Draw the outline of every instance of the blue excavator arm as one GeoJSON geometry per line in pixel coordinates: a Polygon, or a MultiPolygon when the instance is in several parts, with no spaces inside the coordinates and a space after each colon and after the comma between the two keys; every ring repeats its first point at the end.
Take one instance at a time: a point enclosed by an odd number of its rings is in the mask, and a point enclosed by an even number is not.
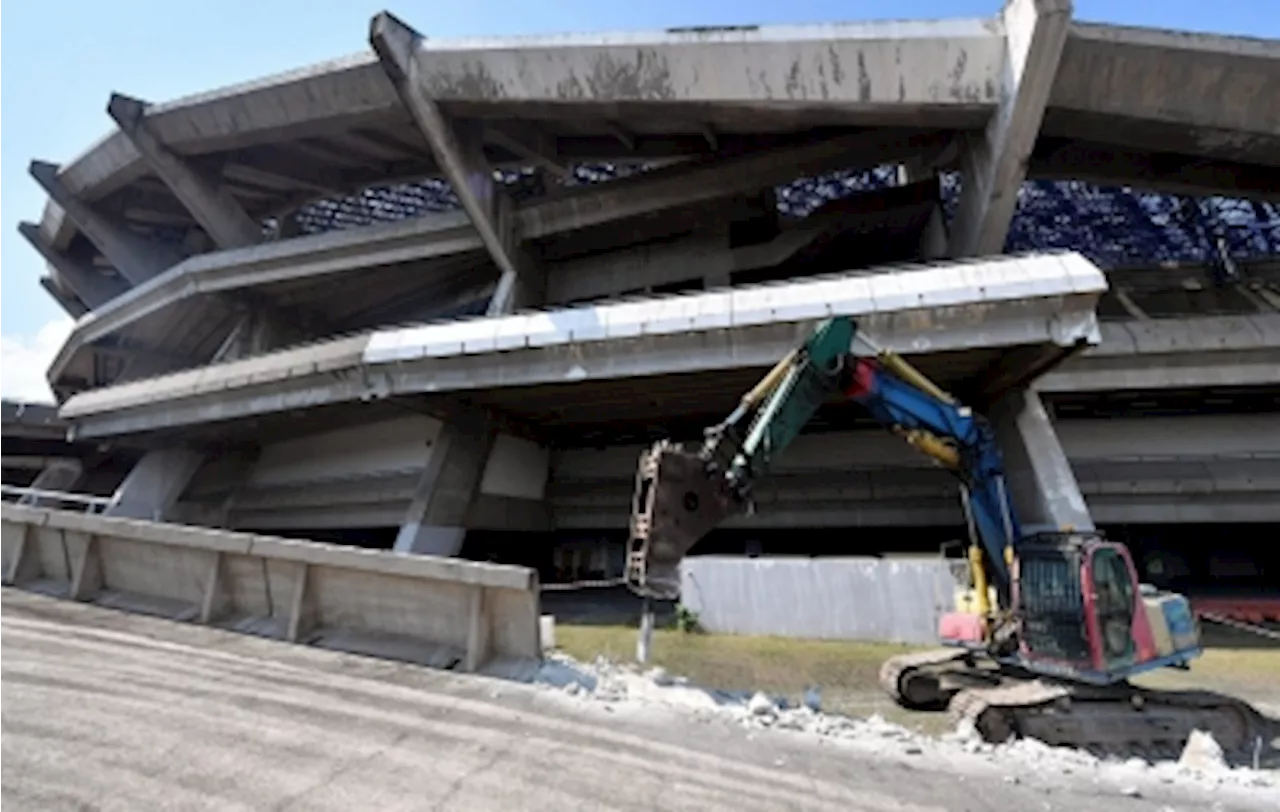
{"type": "Polygon", "coordinates": [[[641,456],[631,519],[627,579],[633,590],[655,598],[678,595],[678,562],[703,536],[731,515],[751,511],[751,486],[794,439],[822,404],[842,395],[863,405],[874,419],[957,475],[972,535],[983,551],[986,570],[1003,603],[1008,599],[1010,584],[1006,555],[1021,533],[1007,495],[1000,453],[990,426],[895,354],[876,348],[864,337],[861,342],[872,348],[870,355],[854,355],[856,323],[848,317],[824,320],[801,346],[787,355],[747,393],[727,419],[706,431],[702,445],[693,451],[667,441],[659,442],[641,456]]]}

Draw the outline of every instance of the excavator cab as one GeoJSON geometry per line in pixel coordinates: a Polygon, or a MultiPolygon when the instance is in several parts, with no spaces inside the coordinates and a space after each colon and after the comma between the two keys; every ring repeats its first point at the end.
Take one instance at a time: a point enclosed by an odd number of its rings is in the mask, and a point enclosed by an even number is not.
{"type": "Polygon", "coordinates": [[[976,540],[971,544],[963,584],[956,590],[955,608],[939,617],[939,638],[948,645],[982,651],[1005,663],[1037,673],[1102,685],[1116,683],[1150,668],[1184,664],[1201,653],[1199,630],[1186,597],[1141,584],[1127,547],[1107,540],[1101,532],[1051,531],[1026,534],[1008,551],[1010,587],[1003,595],[987,583],[985,559],[976,540]]]}
{"type": "Polygon", "coordinates": [[[1185,596],[1158,592],[1141,584],[1128,549],[1096,532],[1039,533],[1025,538],[1017,546],[1013,570],[1013,614],[1019,622],[1017,660],[1035,672],[1060,675],[1095,684],[1112,684],[1149,669],[1187,662],[1201,653],[1199,632],[1185,596]]]}

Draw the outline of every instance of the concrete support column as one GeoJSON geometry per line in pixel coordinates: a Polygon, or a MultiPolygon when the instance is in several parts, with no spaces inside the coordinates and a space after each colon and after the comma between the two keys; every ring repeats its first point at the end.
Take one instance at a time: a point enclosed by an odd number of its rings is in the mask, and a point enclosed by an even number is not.
{"type": "MultiPolygon", "coordinates": [[[[54,460],[42,468],[29,487],[34,490],[44,491],[65,492],[71,491],[83,474],[82,462],[76,459],[54,460]]],[[[38,506],[59,506],[58,500],[26,493],[19,500],[19,504],[38,506]]]]}
{"type": "Polygon", "coordinates": [[[160,142],[151,131],[145,119],[147,105],[143,101],[118,94],[112,94],[107,109],[109,114],[155,174],[163,181],[220,249],[238,248],[258,243],[263,239],[263,228],[248,215],[223,184],[198,171],[160,142]]]}
{"type": "Polygon", "coordinates": [[[1093,530],[1094,523],[1073,471],[1048,414],[1038,395],[1032,390],[1014,390],[995,403],[989,414],[1003,453],[1009,497],[1025,531],[1040,526],[1055,529],[1093,530]]]}
{"type": "Polygon", "coordinates": [[[40,286],[74,319],[78,319],[89,311],[88,306],[75,294],[61,285],[58,279],[52,276],[45,276],[40,279],[40,286]]]}
{"type": "Polygon", "coordinates": [[[397,18],[384,12],[376,16],[371,25],[370,42],[398,95],[429,143],[438,165],[448,180],[501,273],[500,279],[491,301],[489,316],[543,303],[545,278],[534,260],[521,246],[514,228],[515,218],[512,202],[495,178],[495,173],[482,152],[486,133],[477,122],[452,122],[431,98],[424,78],[425,70],[419,61],[422,36],[397,18]]]}
{"type": "Polygon", "coordinates": [[[496,438],[496,427],[483,415],[469,413],[441,426],[394,544],[395,551],[454,557],[460,552],[465,537],[467,512],[479,493],[484,471],[496,438]]]}
{"type": "Polygon", "coordinates": [[[57,250],[40,234],[39,226],[30,222],[20,222],[18,231],[46,261],[56,274],[56,280],[72,292],[90,309],[96,309],[128,289],[118,278],[110,278],[98,272],[89,264],[57,250]]]}
{"type": "Polygon", "coordinates": [[[236,325],[216,352],[212,360],[215,363],[235,360],[262,354],[283,345],[300,336],[296,325],[287,323],[275,313],[264,308],[246,305],[236,325]]]}
{"type": "Polygon", "coordinates": [[[1017,202],[1017,194],[1026,175],[1027,164],[1037,138],[1071,20],[1071,0],[1008,0],[1002,13],[1006,54],[1000,102],[982,134],[970,138],[961,155],[963,181],[958,209],[950,231],[948,251],[952,257],[1001,254],[1017,202]]]}
{"type": "Polygon", "coordinates": [[[59,166],[41,161],[32,161],[28,171],[49,196],[79,228],[84,234],[132,285],[141,284],[182,260],[181,254],[173,247],[150,241],[130,229],[122,220],[99,211],[71,193],[58,177],[59,166]]]}
{"type": "Polygon", "coordinates": [[[160,521],[164,521],[205,460],[204,453],[184,448],[169,448],[149,452],[142,457],[117,489],[103,515],[160,521]]]}

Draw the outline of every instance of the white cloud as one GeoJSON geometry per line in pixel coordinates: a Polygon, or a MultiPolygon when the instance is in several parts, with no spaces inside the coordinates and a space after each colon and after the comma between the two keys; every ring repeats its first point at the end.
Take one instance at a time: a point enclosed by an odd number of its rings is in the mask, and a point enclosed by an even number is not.
{"type": "Polygon", "coordinates": [[[67,316],[62,316],[46,323],[32,336],[0,336],[0,394],[7,399],[52,403],[53,396],[45,378],[48,369],[55,355],[65,342],[74,325],[73,320],[67,316]]]}

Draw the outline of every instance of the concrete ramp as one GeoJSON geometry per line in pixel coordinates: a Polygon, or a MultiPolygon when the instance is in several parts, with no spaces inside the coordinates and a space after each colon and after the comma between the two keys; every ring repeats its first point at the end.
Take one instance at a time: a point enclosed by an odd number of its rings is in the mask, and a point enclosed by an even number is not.
{"type": "Polygon", "coordinates": [[[459,670],[509,669],[512,663],[540,659],[538,578],[533,569],[365,549],[213,529],[99,516],[5,503],[1,508],[4,584],[62,597],[329,648],[459,670]]]}

